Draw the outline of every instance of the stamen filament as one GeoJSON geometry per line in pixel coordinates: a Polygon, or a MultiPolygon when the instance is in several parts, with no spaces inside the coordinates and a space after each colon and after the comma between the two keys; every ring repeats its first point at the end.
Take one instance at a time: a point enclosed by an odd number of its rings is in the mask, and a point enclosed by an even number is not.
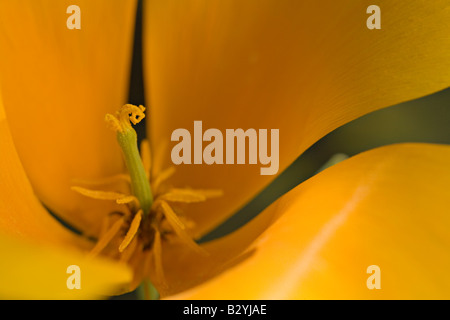
{"type": "Polygon", "coordinates": [[[138,244],[138,238],[134,237],[130,244],[125,248],[120,257],[120,261],[123,262],[128,262],[132,256],[135,252],[138,244]]]}
{"type": "Polygon", "coordinates": [[[152,184],[153,191],[154,190],[158,190],[161,183],[163,182],[172,176],[175,172],[175,168],[171,166],[158,174],[152,184]]]}
{"type": "Polygon", "coordinates": [[[88,257],[94,257],[100,253],[110,242],[119,231],[124,223],[124,220],[125,219],[121,218],[115,222],[112,226],[99,240],[91,251],[89,252],[88,257]]]}
{"type": "Polygon", "coordinates": [[[164,282],[165,282],[165,278],[164,273],[162,262],[162,252],[161,235],[159,231],[155,228],[155,236],[153,246],[153,254],[156,277],[164,282]]]}

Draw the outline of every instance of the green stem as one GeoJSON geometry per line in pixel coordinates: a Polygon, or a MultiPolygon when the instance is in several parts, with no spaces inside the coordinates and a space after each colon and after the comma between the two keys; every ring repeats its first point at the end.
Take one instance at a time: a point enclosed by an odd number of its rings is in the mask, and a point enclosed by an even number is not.
{"type": "Polygon", "coordinates": [[[142,300],[158,300],[160,297],[158,292],[151,282],[148,280],[144,280],[136,290],[137,299],[142,300]]]}
{"type": "Polygon", "coordinates": [[[134,129],[131,128],[117,133],[117,139],[119,144],[122,149],[125,160],[126,166],[129,172],[131,180],[132,193],[138,200],[145,216],[149,214],[153,201],[153,197],[150,186],[137,146],[137,135],[134,129]]]}

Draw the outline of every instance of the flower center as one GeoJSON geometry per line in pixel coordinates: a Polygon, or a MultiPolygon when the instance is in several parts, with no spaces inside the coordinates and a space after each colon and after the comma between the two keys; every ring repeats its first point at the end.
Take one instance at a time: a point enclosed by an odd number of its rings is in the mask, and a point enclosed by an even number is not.
{"type": "Polygon", "coordinates": [[[202,202],[210,198],[223,195],[220,190],[202,190],[187,188],[166,188],[163,183],[176,172],[173,166],[159,172],[152,171],[150,150],[148,140],[143,140],[141,144],[141,153],[139,153],[137,142],[137,135],[131,124],[138,124],[145,116],[145,107],[127,104],[120,108],[115,115],[107,114],[104,119],[116,133],[118,143],[121,148],[127,171],[98,181],[83,182],[80,184],[100,185],[106,188],[118,181],[126,181],[129,186],[129,193],[122,193],[115,190],[93,189],[80,186],[72,186],[73,190],[85,196],[95,199],[113,201],[124,206],[124,211],[110,213],[104,220],[102,230],[95,245],[88,255],[93,256],[101,254],[129,263],[136,272],[130,291],[142,282],[148,282],[151,275],[157,278],[156,282],[165,284],[162,260],[162,252],[163,244],[175,241],[180,241],[193,250],[200,254],[208,253],[195,242],[189,231],[194,224],[172,206],[177,203],[189,203],[202,202]]]}

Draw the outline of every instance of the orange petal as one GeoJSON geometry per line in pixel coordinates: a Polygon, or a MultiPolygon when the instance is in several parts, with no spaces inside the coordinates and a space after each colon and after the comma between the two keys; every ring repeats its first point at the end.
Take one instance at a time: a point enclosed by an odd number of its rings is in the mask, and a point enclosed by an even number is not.
{"type": "Polygon", "coordinates": [[[70,189],[72,179],[84,179],[99,178],[118,173],[122,170],[122,158],[114,134],[105,126],[104,117],[107,112],[113,112],[126,101],[136,1],[115,1],[113,5],[109,0],[90,1],[86,0],[77,1],[81,14],[81,29],[68,29],[66,23],[71,14],[65,12],[72,3],[68,1],[33,0],[1,1],[0,9],[0,78],[6,112],[14,141],[23,165],[38,196],[49,208],[77,227],[89,232],[98,227],[105,211],[111,210],[101,202],[86,199],[70,189]]]}
{"type": "MultiPolygon", "coordinates": [[[[366,26],[368,1],[337,1],[331,0],[311,2],[263,0],[201,1],[147,1],[144,12],[146,89],[150,103],[151,135],[154,150],[157,154],[159,145],[168,142],[172,148],[176,142],[170,142],[171,133],[178,128],[187,128],[193,136],[193,120],[203,120],[203,130],[216,127],[224,133],[226,129],[280,129],[280,172],[316,141],[332,130],[369,112],[428,94],[447,87],[450,82],[450,12],[447,0],[427,1],[410,1],[406,4],[385,0],[376,2],[381,9],[381,30],[369,30],[366,26]]],[[[200,230],[206,230],[216,225],[238,209],[272,180],[273,176],[260,176],[260,165],[180,165],[170,182],[177,186],[188,185],[195,188],[222,188],[225,196],[189,208],[188,214],[195,219],[200,230]]],[[[166,166],[171,164],[170,149],[165,155],[166,166]]]]}
{"type": "Polygon", "coordinates": [[[28,180],[14,146],[6,120],[0,94],[0,206],[0,232],[16,237],[31,239],[36,242],[78,246],[82,244],[82,240],[59,223],[44,209],[36,197],[28,180]]]}
{"type": "MultiPolygon", "coordinates": [[[[384,147],[368,151],[327,169],[294,189],[268,208],[262,215],[268,217],[282,216],[247,249],[242,262],[227,270],[213,280],[173,298],[192,299],[412,299],[450,299],[450,279],[447,275],[450,265],[450,215],[450,188],[450,146],[423,144],[404,144],[384,147]],[[367,283],[373,284],[369,267],[374,265],[380,268],[379,279],[380,289],[369,289],[367,283]]],[[[224,239],[211,243],[211,247],[221,245],[223,251],[228,247],[239,246],[243,235],[253,231],[261,221],[259,217],[242,229],[224,239]]],[[[212,273],[197,263],[197,276],[212,273]]],[[[182,273],[186,272],[185,265],[196,261],[184,261],[182,273]]]]}

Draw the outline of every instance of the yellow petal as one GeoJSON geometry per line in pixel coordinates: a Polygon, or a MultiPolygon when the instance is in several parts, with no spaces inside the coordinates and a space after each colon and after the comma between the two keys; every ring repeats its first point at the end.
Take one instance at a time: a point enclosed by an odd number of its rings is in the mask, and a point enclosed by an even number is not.
{"type": "Polygon", "coordinates": [[[0,298],[5,299],[93,299],[104,298],[108,295],[114,294],[132,280],[132,272],[123,265],[103,259],[88,260],[83,255],[70,251],[35,245],[27,242],[18,241],[0,234],[0,251],[2,255],[0,261],[0,298]],[[80,287],[75,287],[78,283],[80,287]]]}
{"type": "MultiPolygon", "coordinates": [[[[254,299],[450,299],[450,279],[447,275],[450,265],[450,239],[448,231],[450,227],[450,191],[448,187],[450,183],[450,147],[442,145],[414,144],[404,144],[378,148],[353,157],[322,172],[291,191],[266,210],[262,215],[283,215],[247,249],[243,261],[205,284],[173,298],[254,299]],[[369,267],[374,265],[380,268],[379,278],[380,289],[368,289],[367,282],[374,284],[369,267]]],[[[236,233],[238,234],[258,223],[257,219],[236,233]]],[[[227,240],[232,247],[233,238],[237,235],[230,235],[227,240]]]]}
{"type": "MultiPolygon", "coordinates": [[[[170,142],[171,133],[178,128],[187,128],[193,135],[193,120],[203,120],[203,129],[218,128],[225,134],[225,129],[280,129],[280,172],[312,144],[332,130],[369,112],[446,88],[450,82],[450,11],[448,1],[410,1],[406,3],[384,0],[376,1],[381,10],[381,30],[370,30],[366,27],[367,9],[373,3],[369,1],[280,1],[272,0],[200,1],[147,1],[145,8],[145,61],[146,91],[149,95],[152,144],[156,154],[160,144],[167,143],[173,148],[176,142],[170,142]]],[[[222,188],[225,196],[190,208],[188,214],[196,220],[200,230],[209,229],[239,208],[265,186],[274,176],[259,176],[260,165],[179,165],[171,183],[178,186],[188,185],[197,188],[222,188]]],[[[170,149],[165,155],[166,166],[171,163],[170,149]]]]}
{"type": "Polygon", "coordinates": [[[88,226],[99,226],[105,204],[94,200],[88,200],[70,189],[72,179],[87,179],[103,177],[118,173],[122,170],[122,158],[113,133],[104,124],[104,115],[115,110],[127,101],[130,59],[136,1],[82,0],[75,3],[80,7],[81,29],[68,29],[67,21],[73,12],[66,13],[68,7],[74,3],[67,1],[29,0],[0,1],[0,76],[5,108],[14,141],[23,165],[38,196],[49,208],[79,228],[89,231],[88,226]]]}

